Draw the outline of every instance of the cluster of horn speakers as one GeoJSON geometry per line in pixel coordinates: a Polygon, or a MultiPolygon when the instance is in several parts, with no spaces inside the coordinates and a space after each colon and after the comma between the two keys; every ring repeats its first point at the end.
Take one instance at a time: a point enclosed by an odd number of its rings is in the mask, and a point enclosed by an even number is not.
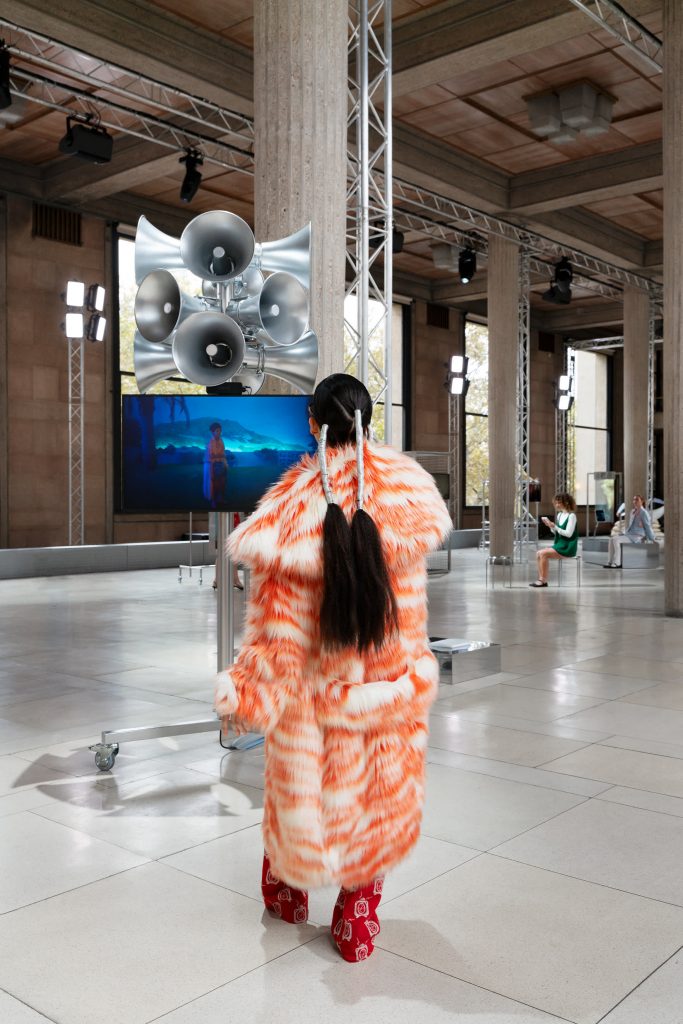
{"type": "Polygon", "coordinates": [[[318,339],[309,326],[310,256],[311,234],[310,224],[290,236],[275,241],[258,243],[246,221],[228,211],[211,211],[193,218],[178,239],[157,229],[143,216],[139,219],[135,243],[135,269],[138,288],[135,301],[134,365],[139,392],[144,393],[159,381],[179,375],[206,388],[230,383],[239,384],[245,393],[256,394],[263,387],[266,374],[280,378],[306,394],[314,389],[318,360],[318,339]],[[187,270],[197,278],[196,295],[182,293],[173,271],[187,270]]]}

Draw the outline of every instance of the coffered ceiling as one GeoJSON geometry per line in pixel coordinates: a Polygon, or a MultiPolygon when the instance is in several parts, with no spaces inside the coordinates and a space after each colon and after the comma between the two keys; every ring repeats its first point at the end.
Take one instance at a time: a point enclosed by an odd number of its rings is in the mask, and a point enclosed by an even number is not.
{"type": "MultiPolygon", "coordinates": [[[[632,51],[566,0],[394,0],[394,168],[396,176],[651,277],[660,275],[662,254],[662,81],[632,51]],[[529,121],[526,98],[586,79],[614,99],[612,123],[605,133],[557,144],[535,136],[529,121]]],[[[50,13],[39,0],[4,0],[1,17],[60,41],[53,49],[64,69],[58,78],[65,91],[78,87],[104,97],[126,77],[115,78],[102,60],[131,69],[248,115],[252,112],[253,0],[125,0],[65,0],[50,13]],[[69,77],[69,70],[84,70],[76,49],[89,55],[90,84],[69,77]]],[[[202,185],[189,210],[179,202],[180,153],[119,133],[112,163],[103,167],[79,165],[57,153],[57,144],[64,132],[64,115],[19,97],[0,118],[0,188],[98,211],[125,222],[145,210],[161,225],[175,231],[192,214],[225,206],[251,221],[254,188],[249,174],[205,163],[202,185]]],[[[479,272],[477,288],[463,289],[450,273],[434,268],[428,238],[408,231],[404,252],[395,258],[398,287],[439,300],[471,306],[485,299],[485,267],[479,272]]],[[[623,6],[652,32],[662,37],[660,0],[623,0],[623,6]]],[[[595,318],[614,315],[614,301],[574,289],[583,309],[603,309],[595,318]]],[[[543,304],[537,294],[533,301],[550,325],[569,313],[543,304]]],[[[533,286],[539,294],[548,284],[538,279],[533,286]]],[[[12,44],[12,32],[3,26],[3,33],[12,44]]]]}

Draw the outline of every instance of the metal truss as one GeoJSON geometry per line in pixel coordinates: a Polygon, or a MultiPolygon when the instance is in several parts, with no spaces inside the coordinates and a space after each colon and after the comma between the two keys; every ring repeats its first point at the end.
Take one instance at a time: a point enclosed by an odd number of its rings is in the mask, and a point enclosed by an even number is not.
{"type": "Polygon", "coordinates": [[[509,239],[526,248],[530,255],[540,258],[558,259],[564,256],[570,259],[575,270],[606,277],[609,281],[632,285],[650,291],[657,287],[650,279],[568,246],[557,242],[527,228],[519,226],[423,188],[394,178],[393,191],[397,214],[421,212],[438,218],[445,226],[467,231],[476,230],[488,235],[493,234],[509,239]]]}
{"type": "MultiPolygon", "coordinates": [[[[570,492],[574,489],[575,463],[574,407],[567,411],[560,410],[555,406],[555,427],[556,447],[555,470],[555,494],[570,492]]],[[[575,360],[574,351],[575,345],[573,341],[570,345],[565,345],[564,353],[563,373],[569,376],[570,380],[575,380],[575,360]]]]}
{"type": "Polygon", "coordinates": [[[47,37],[20,27],[1,18],[0,25],[8,33],[8,48],[14,59],[10,67],[10,86],[12,93],[68,115],[90,116],[107,128],[177,151],[191,146],[201,149],[206,162],[247,173],[253,173],[254,122],[243,115],[223,109],[216,104],[110,63],[59,45],[47,37]],[[106,97],[98,95],[96,90],[106,91],[106,97]],[[45,69],[45,74],[35,70],[36,66],[45,69]],[[59,58],[68,53],[68,62],[59,58]]]}
{"type": "Polygon", "coordinates": [[[655,413],[656,367],[656,332],[659,310],[655,302],[651,299],[650,303],[648,329],[648,392],[647,399],[648,403],[647,434],[646,504],[648,509],[653,510],[654,486],[654,435],[655,413]]]}
{"type": "Polygon", "coordinates": [[[521,249],[519,255],[518,337],[517,359],[516,410],[517,421],[516,430],[516,486],[514,533],[514,556],[517,561],[523,562],[527,560],[532,518],[529,507],[529,479],[530,444],[529,425],[530,395],[530,315],[529,292],[529,256],[525,250],[521,249]]]}
{"type": "Polygon", "coordinates": [[[84,368],[84,340],[80,339],[68,339],[68,356],[69,364],[68,387],[68,448],[69,452],[68,471],[68,545],[84,545],[84,489],[85,485],[84,446],[84,389],[85,385],[84,368]]]}
{"type": "Polygon", "coordinates": [[[345,333],[349,343],[345,354],[347,370],[355,368],[357,376],[368,386],[374,402],[384,407],[384,440],[390,444],[392,431],[392,384],[391,380],[392,326],[392,239],[393,235],[391,91],[392,0],[349,0],[349,101],[347,153],[348,169],[346,248],[347,260],[347,286],[345,296],[356,296],[356,316],[345,315],[345,333]],[[381,260],[384,273],[371,274],[372,267],[381,260]]]}
{"type": "Polygon", "coordinates": [[[624,9],[621,5],[613,0],[568,0],[575,6],[595,21],[601,27],[620,40],[626,47],[639,56],[648,67],[656,72],[663,71],[663,42],[647,29],[624,9]]]}

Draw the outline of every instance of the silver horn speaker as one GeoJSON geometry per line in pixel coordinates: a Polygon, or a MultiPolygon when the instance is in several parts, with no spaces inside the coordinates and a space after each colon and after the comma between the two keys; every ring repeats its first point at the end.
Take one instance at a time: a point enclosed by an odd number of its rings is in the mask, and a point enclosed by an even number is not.
{"type": "Polygon", "coordinates": [[[267,339],[260,338],[257,344],[247,344],[243,368],[233,379],[251,388],[253,394],[260,389],[263,383],[262,376],[267,374],[283,380],[305,394],[311,393],[314,388],[318,366],[318,340],[314,331],[308,331],[295,344],[284,347],[275,347],[268,345],[267,339]]]}
{"type": "Polygon", "coordinates": [[[180,240],[180,253],[185,265],[200,278],[214,282],[225,282],[240,275],[251,262],[254,254],[255,240],[249,225],[241,218],[226,211],[209,211],[194,218],[183,231],[180,240]]]}
{"type": "Polygon", "coordinates": [[[206,311],[193,314],[184,321],[174,333],[172,348],[174,361],[182,375],[192,382],[205,386],[221,384],[230,380],[243,364],[245,352],[245,342],[240,328],[231,317],[217,311],[206,311]]]}
{"type": "Polygon", "coordinates": [[[176,280],[171,273],[165,270],[155,270],[146,276],[141,283],[135,298],[134,314],[138,330],[146,339],[156,342],[162,342],[170,336],[180,322],[192,314],[206,309],[206,303],[202,298],[189,296],[182,293],[176,280]]]}
{"type": "Polygon", "coordinates": [[[303,228],[289,236],[273,241],[256,244],[254,262],[257,267],[269,271],[283,271],[296,277],[305,288],[310,291],[311,273],[310,269],[311,253],[311,227],[310,223],[303,228]]]}
{"type": "Polygon", "coordinates": [[[138,389],[141,393],[145,393],[155,384],[176,374],[177,370],[171,347],[167,344],[163,344],[148,340],[137,331],[134,337],[134,368],[138,389]]]}
{"type": "Polygon", "coordinates": [[[140,283],[149,273],[160,268],[171,269],[182,269],[184,265],[180,252],[179,239],[165,233],[154,227],[143,214],[139,219],[135,239],[135,267],[136,283],[140,283]]]}
{"type": "Polygon", "coordinates": [[[291,346],[302,336],[308,325],[309,308],[308,293],[302,284],[292,275],[282,272],[276,272],[267,278],[259,293],[229,304],[227,312],[236,319],[244,329],[257,332],[264,331],[274,344],[281,346],[291,346]]]}

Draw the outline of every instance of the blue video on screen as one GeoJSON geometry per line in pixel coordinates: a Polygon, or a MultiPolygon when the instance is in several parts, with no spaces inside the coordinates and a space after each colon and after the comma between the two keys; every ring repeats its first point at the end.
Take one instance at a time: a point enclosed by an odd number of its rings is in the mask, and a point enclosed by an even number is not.
{"type": "Polygon", "coordinates": [[[315,442],[309,431],[308,416],[309,396],[122,395],[121,483],[123,511],[154,512],[189,511],[251,511],[267,488],[304,455],[315,451],[315,442]]]}

